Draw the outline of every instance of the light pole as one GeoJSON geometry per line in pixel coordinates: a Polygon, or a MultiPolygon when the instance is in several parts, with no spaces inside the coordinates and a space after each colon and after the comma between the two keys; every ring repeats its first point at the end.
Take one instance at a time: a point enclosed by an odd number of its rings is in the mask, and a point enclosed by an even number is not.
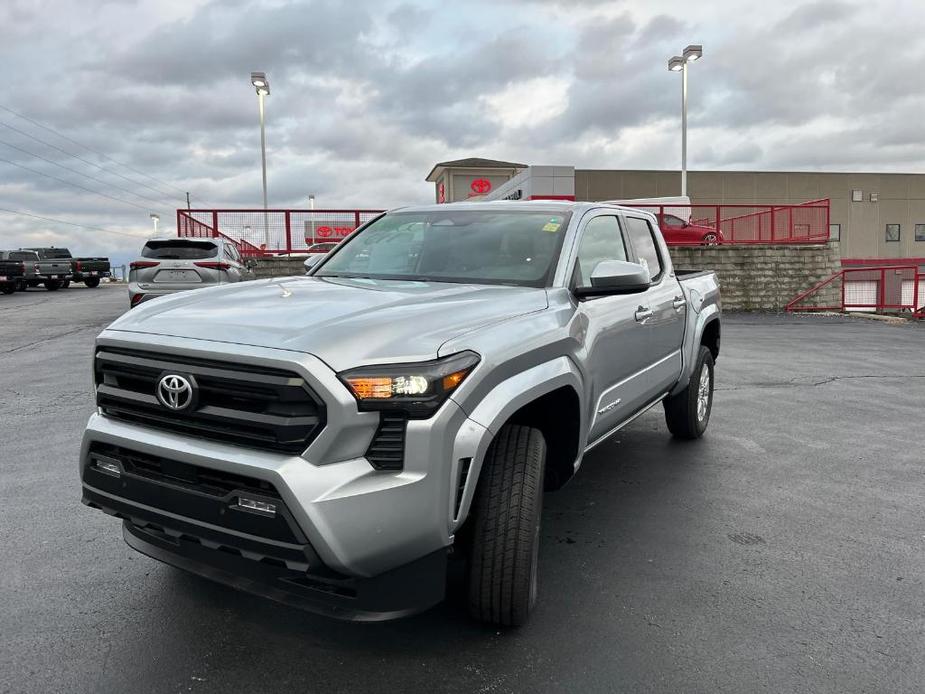
{"type": "Polygon", "coordinates": [[[310,194],[309,197],[310,214],[311,224],[311,230],[312,244],[316,243],[315,242],[315,217],[314,212],[315,202],[315,198],[314,194],[310,194]]]}
{"type": "Polygon", "coordinates": [[[158,214],[152,213],[148,216],[153,220],[154,236],[157,236],[158,230],[158,225],[160,218],[158,214]]]}
{"type": "Polygon", "coordinates": [[[262,173],[264,217],[264,239],[265,247],[269,248],[268,220],[266,211],[268,207],[267,194],[266,151],[264,97],[270,94],[270,88],[265,72],[251,72],[251,83],[255,88],[258,98],[261,141],[262,173]]]}
{"type": "Polygon", "coordinates": [[[687,99],[688,63],[695,61],[702,57],[702,45],[689,45],[684,50],[681,56],[673,56],[668,63],[668,70],[682,73],[682,145],[681,168],[681,196],[687,196],[687,99]]]}

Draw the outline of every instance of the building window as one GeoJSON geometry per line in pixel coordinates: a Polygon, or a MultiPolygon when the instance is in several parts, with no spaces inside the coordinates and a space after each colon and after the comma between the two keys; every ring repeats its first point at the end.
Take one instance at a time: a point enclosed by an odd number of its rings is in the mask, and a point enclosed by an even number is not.
{"type": "Polygon", "coordinates": [[[841,224],[829,224],[829,240],[840,240],[841,224]]]}
{"type": "Polygon", "coordinates": [[[915,235],[914,237],[915,241],[925,241],[925,224],[915,224],[915,235]]]}
{"type": "Polygon", "coordinates": [[[900,242],[900,224],[886,224],[885,231],[885,242],[900,242]]]}
{"type": "Polygon", "coordinates": [[[861,190],[855,189],[851,191],[851,198],[852,202],[863,202],[863,191],[861,190]]]}

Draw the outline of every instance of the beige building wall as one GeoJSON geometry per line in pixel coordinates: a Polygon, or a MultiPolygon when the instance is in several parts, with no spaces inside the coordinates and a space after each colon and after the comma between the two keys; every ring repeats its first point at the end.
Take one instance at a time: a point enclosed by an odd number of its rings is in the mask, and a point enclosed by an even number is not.
{"type": "MultiPolygon", "coordinates": [[[[831,202],[831,223],[840,225],[841,255],[846,258],[925,258],[925,240],[915,241],[915,224],[925,225],[925,174],[885,174],[802,172],[715,172],[693,171],[688,174],[689,194],[693,204],[794,204],[827,197],[831,202]],[[900,242],[886,242],[886,224],[900,224],[900,242]],[[853,190],[861,190],[862,202],[852,202],[853,190]]],[[[674,171],[613,170],[575,170],[575,200],[588,201],[676,196],[680,189],[680,173],[674,171]]]]}

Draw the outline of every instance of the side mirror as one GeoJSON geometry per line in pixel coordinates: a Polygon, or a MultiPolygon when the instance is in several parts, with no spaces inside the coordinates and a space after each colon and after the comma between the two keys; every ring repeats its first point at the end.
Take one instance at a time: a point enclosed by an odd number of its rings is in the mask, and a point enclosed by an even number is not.
{"type": "Polygon", "coordinates": [[[312,254],[303,261],[303,266],[307,274],[315,267],[324,256],[324,254],[312,254]]]}
{"type": "Polygon", "coordinates": [[[647,290],[652,282],[648,269],[641,265],[625,261],[613,260],[606,260],[598,263],[593,270],[590,278],[591,286],[587,287],[579,287],[575,289],[575,295],[579,297],[619,294],[630,294],[643,292],[647,290]]]}

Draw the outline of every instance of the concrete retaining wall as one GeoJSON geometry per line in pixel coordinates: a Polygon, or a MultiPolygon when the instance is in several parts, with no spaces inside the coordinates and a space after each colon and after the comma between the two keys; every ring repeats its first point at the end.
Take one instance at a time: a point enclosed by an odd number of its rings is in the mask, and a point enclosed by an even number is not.
{"type": "MultiPolygon", "coordinates": [[[[840,270],[840,251],[838,242],[816,245],[751,245],[703,247],[673,247],[670,252],[677,269],[716,270],[721,283],[723,308],[735,310],[783,310],[787,303],[797,295],[840,270]]],[[[837,282],[822,290],[811,305],[837,305],[840,301],[839,286],[837,282]]]]}
{"type": "Polygon", "coordinates": [[[274,277],[279,277],[305,274],[304,265],[305,257],[287,258],[283,257],[261,258],[257,257],[258,266],[255,269],[255,273],[258,279],[262,279],[274,277]]]}

